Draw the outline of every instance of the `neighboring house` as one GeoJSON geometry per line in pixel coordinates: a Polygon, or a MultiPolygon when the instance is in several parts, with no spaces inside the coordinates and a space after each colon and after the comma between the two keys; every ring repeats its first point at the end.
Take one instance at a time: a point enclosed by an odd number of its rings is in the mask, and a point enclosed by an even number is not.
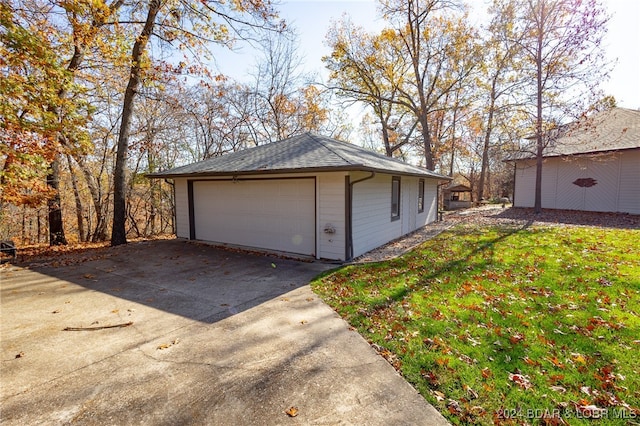
{"type": "MultiPolygon", "coordinates": [[[[621,108],[614,108],[607,111],[599,113],[562,128],[561,133],[544,151],[544,160],[542,172],[542,208],[640,214],[640,111],[621,108]]],[[[514,207],[533,207],[535,196],[535,158],[531,154],[515,157],[515,178],[514,207]]]]}
{"type": "Polygon", "coordinates": [[[458,184],[460,185],[448,186],[443,189],[443,202],[445,210],[452,210],[470,208],[473,204],[471,197],[472,189],[466,185],[458,184]]]}
{"type": "Polygon", "coordinates": [[[286,252],[340,261],[349,260],[436,220],[438,183],[450,181],[448,177],[373,152],[351,144],[308,133],[283,140],[149,175],[153,178],[170,178],[174,180],[177,237],[286,252]]]}

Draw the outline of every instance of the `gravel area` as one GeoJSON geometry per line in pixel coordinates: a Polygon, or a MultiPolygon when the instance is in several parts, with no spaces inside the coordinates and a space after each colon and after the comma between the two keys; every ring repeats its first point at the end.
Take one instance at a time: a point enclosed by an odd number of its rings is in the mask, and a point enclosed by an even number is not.
{"type": "Polygon", "coordinates": [[[452,212],[444,212],[443,221],[432,223],[416,231],[356,258],[352,263],[367,263],[388,260],[402,255],[422,243],[436,236],[450,227],[460,224],[476,226],[488,226],[497,225],[518,227],[539,226],[590,226],[623,229],[640,229],[640,215],[559,210],[544,210],[539,214],[534,214],[533,209],[508,207],[503,209],[500,205],[490,205],[452,212]]]}

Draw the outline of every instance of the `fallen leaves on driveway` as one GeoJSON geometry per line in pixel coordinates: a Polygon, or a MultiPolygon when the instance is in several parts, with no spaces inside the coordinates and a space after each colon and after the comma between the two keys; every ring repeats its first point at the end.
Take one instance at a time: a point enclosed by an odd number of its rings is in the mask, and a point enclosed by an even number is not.
{"type": "Polygon", "coordinates": [[[291,407],[284,412],[290,417],[296,417],[299,413],[299,411],[297,407],[293,406],[291,407]]]}
{"type": "Polygon", "coordinates": [[[167,349],[179,343],[179,339],[175,339],[170,343],[166,343],[162,344],[157,347],[157,350],[162,350],[167,349]]]}

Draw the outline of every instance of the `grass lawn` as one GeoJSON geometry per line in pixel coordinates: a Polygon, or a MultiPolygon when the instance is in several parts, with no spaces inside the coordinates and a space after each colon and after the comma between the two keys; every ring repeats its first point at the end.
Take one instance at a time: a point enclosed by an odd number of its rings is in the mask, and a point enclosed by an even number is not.
{"type": "Polygon", "coordinates": [[[317,278],[312,284],[313,289],[367,339],[431,403],[454,424],[640,424],[640,231],[580,227],[482,228],[468,225],[453,228],[398,259],[366,265],[349,266],[317,278]]]}

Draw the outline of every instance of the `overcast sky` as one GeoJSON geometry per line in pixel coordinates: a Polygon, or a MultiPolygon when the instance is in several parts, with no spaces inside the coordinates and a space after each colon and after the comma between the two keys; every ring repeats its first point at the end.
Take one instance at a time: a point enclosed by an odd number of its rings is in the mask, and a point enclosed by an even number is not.
{"type": "MultiPolygon", "coordinates": [[[[377,14],[377,2],[373,0],[288,0],[283,2],[279,7],[281,17],[294,26],[299,34],[300,52],[304,57],[305,71],[316,72],[323,77],[327,77],[321,60],[322,56],[329,54],[330,50],[325,44],[325,36],[332,21],[338,21],[345,13],[356,24],[373,31],[379,30],[383,25],[377,14]]],[[[603,0],[604,4],[612,16],[608,26],[608,33],[604,44],[609,59],[617,61],[609,81],[602,85],[605,91],[616,98],[620,107],[640,109],[640,0],[603,0]]],[[[237,80],[244,80],[253,62],[253,54],[250,49],[244,49],[239,53],[231,53],[220,50],[216,54],[218,65],[223,73],[237,80]]],[[[474,16],[481,16],[485,13],[487,1],[483,0],[468,0],[476,12],[474,16]]]]}

